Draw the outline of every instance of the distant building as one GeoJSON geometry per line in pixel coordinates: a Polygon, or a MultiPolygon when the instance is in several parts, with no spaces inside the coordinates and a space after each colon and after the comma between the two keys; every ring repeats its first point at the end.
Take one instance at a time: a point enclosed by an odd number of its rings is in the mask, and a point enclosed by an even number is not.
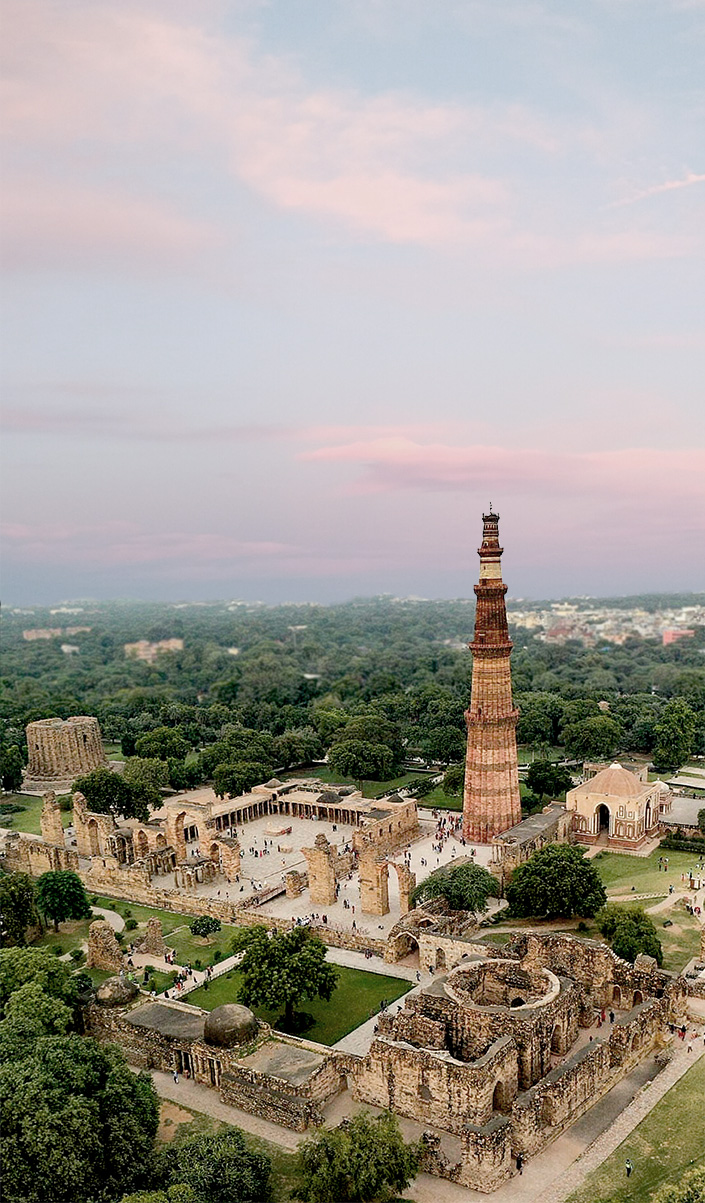
{"type": "Polygon", "coordinates": [[[128,658],[135,659],[151,664],[155,663],[159,653],[172,653],[183,650],[184,643],[182,638],[172,638],[153,642],[142,640],[124,645],[125,654],[128,658]]]}
{"type": "Polygon", "coordinates": [[[663,646],[668,646],[683,639],[695,637],[695,631],[692,629],[682,629],[668,629],[663,631],[662,636],[662,642],[663,646]]]}
{"type": "Polygon", "coordinates": [[[646,841],[657,837],[661,807],[661,798],[664,788],[660,781],[649,783],[619,764],[615,763],[602,769],[578,786],[568,791],[566,797],[566,810],[574,812],[574,833],[578,842],[588,844],[604,842],[607,848],[629,850],[640,848],[646,841]]]}

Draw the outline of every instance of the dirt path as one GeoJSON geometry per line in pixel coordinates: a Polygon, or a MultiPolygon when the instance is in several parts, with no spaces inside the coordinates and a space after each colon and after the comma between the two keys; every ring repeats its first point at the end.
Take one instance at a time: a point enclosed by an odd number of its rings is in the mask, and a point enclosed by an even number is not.
{"type": "Polygon", "coordinates": [[[174,1083],[172,1075],[153,1069],[151,1075],[158,1093],[163,1098],[226,1123],[240,1128],[244,1131],[290,1151],[295,1151],[305,1135],[276,1125],[221,1102],[214,1089],[180,1077],[178,1084],[174,1083]]]}

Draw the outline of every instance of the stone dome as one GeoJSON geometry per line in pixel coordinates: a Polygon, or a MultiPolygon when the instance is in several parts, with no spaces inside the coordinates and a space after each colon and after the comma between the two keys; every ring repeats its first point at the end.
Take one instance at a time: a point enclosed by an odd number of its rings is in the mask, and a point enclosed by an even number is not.
{"type": "Polygon", "coordinates": [[[96,990],[96,1002],[102,1006],[124,1006],[131,1002],[139,993],[138,986],[126,978],[115,976],[105,980],[96,990]]]}
{"type": "Polygon", "coordinates": [[[206,1018],[204,1029],[204,1039],[206,1043],[225,1048],[229,1048],[252,1040],[257,1035],[258,1025],[256,1017],[250,1009],[238,1004],[224,1004],[214,1009],[206,1018]]]}
{"type": "Polygon", "coordinates": [[[642,782],[634,774],[617,763],[614,763],[607,768],[601,770],[593,777],[572,791],[577,794],[600,794],[606,796],[626,798],[635,798],[646,792],[652,787],[647,783],[642,782]]]}

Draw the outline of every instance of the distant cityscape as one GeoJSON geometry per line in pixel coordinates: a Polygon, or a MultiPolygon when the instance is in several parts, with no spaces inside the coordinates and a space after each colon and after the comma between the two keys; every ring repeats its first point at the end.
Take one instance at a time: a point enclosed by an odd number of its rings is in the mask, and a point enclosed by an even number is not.
{"type": "Polygon", "coordinates": [[[664,608],[652,611],[637,607],[626,609],[596,604],[586,609],[584,602],[561,601],[552,603],[543,609],[516,609],[509,603],[507,613],[510,624],[532,631],[546,643],[563,644],[570,640],[579,642],[586,646],[596,646],[602,643],[623,644],[631,638],[660,638],[664,646],[695,636],[695,628],[705,625],[705,605],[691,605],[664,608]]]}

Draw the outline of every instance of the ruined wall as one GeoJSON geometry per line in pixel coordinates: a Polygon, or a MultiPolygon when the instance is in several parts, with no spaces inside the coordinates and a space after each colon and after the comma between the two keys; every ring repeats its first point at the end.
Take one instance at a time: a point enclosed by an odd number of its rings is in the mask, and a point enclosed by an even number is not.
{"type": "Polygon", "coordinates": [[[326,906],[332,905],[336,898],[336,879],[335,862],[337,858],[337,851],[329,842],[324,833],[320,833],[315,838],[314,847],[302,848],[307,864],[310,899],[312,904],[326,906]]]}
{"type": "Polygon", "coordinates": [[[385,856],[374,844],[369,843],[364,845],[360,854],[358,867],[359,871],[360,904],[362,913],[382,916],[389,913],[388,868],[385,856]]]}
{"type": "Polygon", "coordinates": [[[420,832],[416,800],[410,800],[395,802],[385,799],[379,802],[379,808],[389,812],[383,818],[366,820],[360,828],[353,833],[352,844],[354,851],[361,852],[367,842],[373,844],[377,850],[387,853],[393,852],[405,846],[418,837],[420,832]]]}
{"type": "Polygon", "coordinates": [[[12,871],[21,871],[37,877],[48,871],[68,869],[75,872],[79,872],[79,858],[75,850],[46,844],[40,839],[30,837],[11,831],[6,840],[5,860],[8,869],[12,871]]]}
{"type": "Polygon", "coordinates": [[[44,794],[42,810],[40,816],[40,826],[42,838],[46,843],[58,847],[65,847],[65,836],[60,806],[55,793],[51,790],[44,794]]]}
{"type": "Polygon", "coordinates": [[[93,968],[118,974],[124,967],[124,955],[118,943],[113,930],[109,923],[102,918],[91,923],[88,934],[88,943],[86,961],[87,968],[93,968]]]}

